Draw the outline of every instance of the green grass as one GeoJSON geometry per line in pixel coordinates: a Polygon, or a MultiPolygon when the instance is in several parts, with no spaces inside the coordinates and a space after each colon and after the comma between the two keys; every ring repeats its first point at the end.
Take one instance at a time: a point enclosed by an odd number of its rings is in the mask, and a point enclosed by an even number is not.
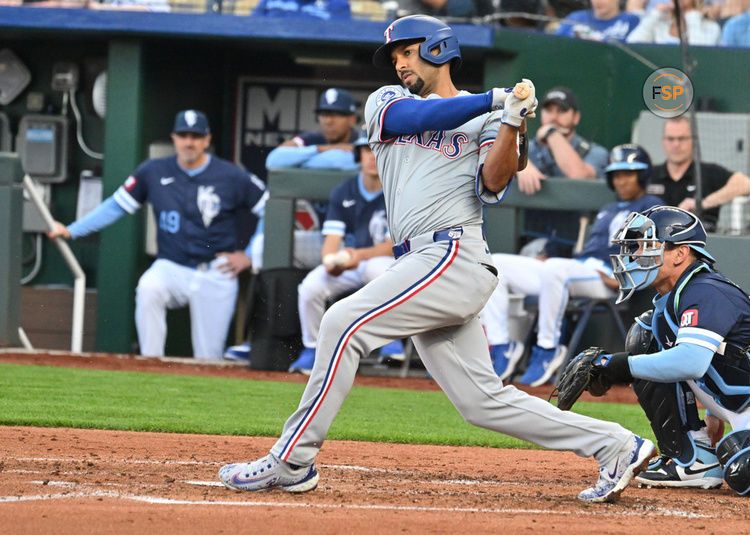
{"type": "MultiPolygon", "coordinates": [[[[88,370],[28,365],[0,364],[0,425],[17,425],[151,431],[231,435],[278,436],[285,420],[296,408],[304,388],[302,384],[265,381],[113,371],[88,370]]],[[[362,387],[354,387],[330,430],[329,439],[452,445],[473,445],[508,448],[531,447],[526,442],[469,425],[462,419],[443,393],[362,387]]],[[[581,402],[575,405],[576,412],[602,419],[616,421],[642,436],[654,439],[648,422],[639,406],[634,405],[581,402]]]]}

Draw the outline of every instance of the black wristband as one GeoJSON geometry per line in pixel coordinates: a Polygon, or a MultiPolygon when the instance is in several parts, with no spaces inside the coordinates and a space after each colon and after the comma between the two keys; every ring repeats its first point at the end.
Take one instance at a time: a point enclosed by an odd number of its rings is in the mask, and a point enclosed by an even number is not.
{"type": "Polygon", "coordinates": [[[545,133],[541,140],[545,142],[547,141],[547,139],[552,133],[557,132],[557,128],[555,127],[550,127],[545,133]]]}
{"type": "Polygon", "coordinates": [[[606,366],[602,367],[600,372],[601,376],[613,384],[628,384],[633,381],[633,377],[630,371],[628,359],[630,353],[624,352],[617,353],[614,353],[606,366]]]}

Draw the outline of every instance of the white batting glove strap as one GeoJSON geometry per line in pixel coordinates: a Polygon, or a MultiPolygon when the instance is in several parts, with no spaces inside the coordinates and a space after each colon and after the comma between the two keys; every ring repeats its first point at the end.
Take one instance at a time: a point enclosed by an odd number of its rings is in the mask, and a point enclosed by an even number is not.
{"type": "Polygon", "coordinates": [[[511,91],[507,94],[501,119],[503,123],[519,128],[524,118],[535,116],[535,110],[538,105],[538,102],[535,96],[535,88],[532,81],[524,78],[523,82],[527,83],[530,89],[529,95],[525,99],[520,99],[511,91]]]}
{"type": "Polygon", "coordinates": [[[492,110],[494,111],[503,109],[508,95],[512,92],[513,88],[512,87],[508,88],[494,88],[491,90],[492,104],[492,110]]]}

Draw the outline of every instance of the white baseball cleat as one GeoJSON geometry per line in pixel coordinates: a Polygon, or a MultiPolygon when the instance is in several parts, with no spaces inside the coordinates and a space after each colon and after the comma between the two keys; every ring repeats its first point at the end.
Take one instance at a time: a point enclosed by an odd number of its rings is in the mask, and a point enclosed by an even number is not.
{"type": "Polygon", "coordinates": [[[635,477],[635,481],[642,487],[696,488],[707,489],[712,489],[721,487],[723,480],[723,470],[715,453],[716,449],[696,441],[697,456],[696,461],[688,467],[679,466],[673,459],[667,458],[658,466],[652,469],[642,472],[635,477]]]}
{"type": "Polygon", "coordinates": [[[599,468],[599,478],[595,486],[582,491],[578,496],[580,500],[597,503],[615,501],[619,495],[627,486],[635,475],[647,467],[649,460],[655,450],[654,445],[650,440],[634,435],[623,450],[611,461],[599,468]]]}
{"type": "Polygon", "coordinates": [[[276,458],[272,453],[265,457],[249,463],[236,463],[223,466],[219,471],[219,479],[227,488],[248,491],[262,491],[277,488],[292,493],[300,493],[310,491],[317,487],[319,476],[314,464],[294,469],[291,465],[276,458]]]}

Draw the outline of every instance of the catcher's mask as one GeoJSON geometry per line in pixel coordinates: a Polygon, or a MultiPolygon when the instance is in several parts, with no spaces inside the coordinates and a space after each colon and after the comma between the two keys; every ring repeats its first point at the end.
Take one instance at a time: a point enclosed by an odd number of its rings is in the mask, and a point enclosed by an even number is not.
{"type": "Polygon", "coordinates": [[[657,206],[640,213],[631,213],[613,238],[613,243],[621,248],[619,254],[610,255],[614,273],[619,285],[618,303],[629,299],[636,290],[644,289],[653,283],[657,276],[658,270],[663,264],[664,252],[666,243],[689,245],[700,257],[711,263],[716,261],[704,248],[706,244],[706,232],[701,222],[694,214],[678,208],[669,206],[657,206]]]}

